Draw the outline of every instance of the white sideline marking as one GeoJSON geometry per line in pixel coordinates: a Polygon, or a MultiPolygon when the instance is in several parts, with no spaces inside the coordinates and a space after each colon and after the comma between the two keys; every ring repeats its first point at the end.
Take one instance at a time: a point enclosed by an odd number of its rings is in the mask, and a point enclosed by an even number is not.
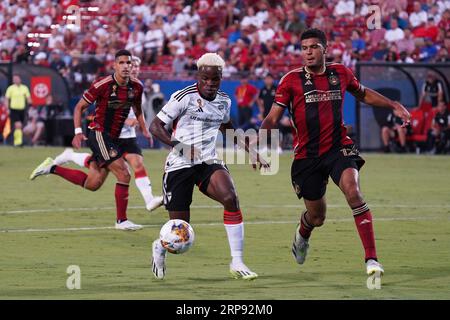
{"type": "MultiPolygon", "coordinates": [[[[54,208],[41,209],[19,210],[0,211],[0,215],[13,214],[20,214],[52,212],[84,211],[107,210],[114,210],[117,208],[113,207],[105,206],[107,207],[91,207],[69,208],[60,208],[52,209],[54,208]]],[[[437,204],[415,205],[408,205],[398,204],[394,205],[384,204],[370,204],[369,207],[372,208],[441,208],[445,209],[450,208],[450,204],[437,204]]],[[[299,205],[285,205],[268,204],[254,205],[244,205],[240,207],[244,208],[303,208],[303,202],[299,202],[299,205]]],[[[191,208],[196,209],[200,209],[221,208],[224,206],[218,205],[192,205],[191,208]]],[[[333,205],[328,204],[327,207],[332,208],[349,208],[348,205],[333,205]]],[[[128,206],[128,209],[145,209],[145,206],[128,206]]]]}
{"type": "MultiPolygon", "coordinates": [[[[116,229],[112,226],[110,227],[105,226],[101,227],[81,227],[59,228],[37,229],[29,228],[31,229],[8,229],[0,230],[0,233],[20,233],[43,232],[56,232],[79,231],[86,231],[99,230],[116,229]]],[[[441,217],[388,217],[386,218],[378,218],[374,221],[417,221],[438,220],[443,218],[441,217]]],[[[296,219],[291,221],[248,221],[244,223],[247,225],[258,225],[281,224],[294,224],[298,222],[296,219]]],[[[342,222],[353,221],[353,218],[343,218],[339,219],[327,219],[328,222],[342,222]]],[[[217,223],[200,223],[194,225],[196,226],[223,226],[223,223],[217,223]]],[[[161,227],[161,224],[152,224],[148,225],[143,225],[144,228],[157,228],[161,227]]]]}

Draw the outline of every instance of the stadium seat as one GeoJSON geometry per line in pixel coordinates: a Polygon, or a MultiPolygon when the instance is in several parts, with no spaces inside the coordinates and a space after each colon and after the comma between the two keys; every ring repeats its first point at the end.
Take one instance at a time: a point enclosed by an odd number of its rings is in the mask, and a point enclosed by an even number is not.
{"type": "Polygon", "coordinates": [[[411,111],[411,132],[407,137],[407,141],[415,147],[417,153],[423,152],[421,151],[427,148],[428,132],[431,128],[432,124],[435,114],[435,110],[431,110],[427,112],[423,111],[421,108],[417,108],[411,111]]]}

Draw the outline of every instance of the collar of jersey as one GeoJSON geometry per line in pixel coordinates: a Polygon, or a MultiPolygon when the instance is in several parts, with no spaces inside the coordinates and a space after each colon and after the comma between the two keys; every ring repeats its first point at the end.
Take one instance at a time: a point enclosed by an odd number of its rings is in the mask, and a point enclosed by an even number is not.
{"type": "Polygon", "coordinates": [[[130,80],[129,78],[128,80],[124,85],[120,85],[117,80],[115,76],[115,73],[113,73],[112,77],[115,82],[118,86],[124,87],[128,85],[130,80]]]}

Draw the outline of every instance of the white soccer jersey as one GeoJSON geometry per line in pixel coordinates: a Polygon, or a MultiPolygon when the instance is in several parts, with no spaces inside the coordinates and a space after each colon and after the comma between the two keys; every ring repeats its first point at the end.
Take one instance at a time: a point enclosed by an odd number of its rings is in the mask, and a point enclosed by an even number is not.
{"type": "MultiPolygon", "coordinates": [[[[134,126],[129,126],[125,124],[124,124],[119,137],[121,139],[132,138],[136,138],[136,131],[134,126]]],[[[135,112],[134,114],[133,108],[130,108],[130,111],[128,116],[127,119],[136,119],[135,112]]]]}
{"type": "Polygon", "coordinates": [[[193,163],[189,159],[178,154],[178,152],[172,149],[167,158],[165,166],[165,172],[169,172],[194,166],[203,162],[216,160],[222,162],[218,159],[216,151],[216,142],[219,129],[222,123],[226,123],[230,121],[230,114],[231,100],[227,94],[219,90],[214,101],[209,101],[201,97],[197,89],[197,84],[194,84],[174,93],[168,102],[157,115],[160,120],[167,124],[172,124],[173,130],[172,137],[185,144],[194,145],[197,149],[201,151],[200,157],[193,163]]]}

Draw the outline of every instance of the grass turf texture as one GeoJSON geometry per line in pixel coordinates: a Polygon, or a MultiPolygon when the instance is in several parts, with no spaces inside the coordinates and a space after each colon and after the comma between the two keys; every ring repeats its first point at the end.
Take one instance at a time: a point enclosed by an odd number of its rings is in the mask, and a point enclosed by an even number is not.
{"type": "MultiPolygon", "coordinates": [[[[151,244],[169,217],[163,207],[150,214],[144,208],[143,201],[133,181],[130,185],[129,219],[146,226],[143,230],[132,232],[114,231],[115,210],[114,203],[114,176],[110,176],[98,192],[86,191],[56,176],[40,177],[33,181],[27,180],[31,171],[48,156],[56,156],[63,148],[29,148],[17,149],[1,147],[0,154],[0,241],[2,245],[0,257],[0,299],[450,299],[448,265],[450,254],[449,158],[442,156],[388,155],[366,154],[366,163],[361,172],[361,188],[373,214],[378,253],[386,273],[381,282],[381,290],[367,290],[362,248],[351,213],[342,194],[330,179],[327,194],[328,208],[326,225],[313,231],[307,262],[302,267],[296,264],[290,252],[295,227],[304,202],[297,200],[290,183],[291,154],[282,154],[279,174],[272,176],[261,176],[248,165],[229,165],[230,170],[236,185],[245,221],[245,263],[260,276],[256,281],[232,280],[228,273],[229,251],[220,205],[202,195],[196,188],[190,219],[196,233],[195,245],[185,255],[168,255],[166,280],[155,280],[150,269],[151,244]],[[81,290],[67,290],[68,265],[78,265],[81,269],[81,290]]],[[[161,193],[162,171],[166,151],[145,151],[144,156],[155,194],[161,193]]]]}

